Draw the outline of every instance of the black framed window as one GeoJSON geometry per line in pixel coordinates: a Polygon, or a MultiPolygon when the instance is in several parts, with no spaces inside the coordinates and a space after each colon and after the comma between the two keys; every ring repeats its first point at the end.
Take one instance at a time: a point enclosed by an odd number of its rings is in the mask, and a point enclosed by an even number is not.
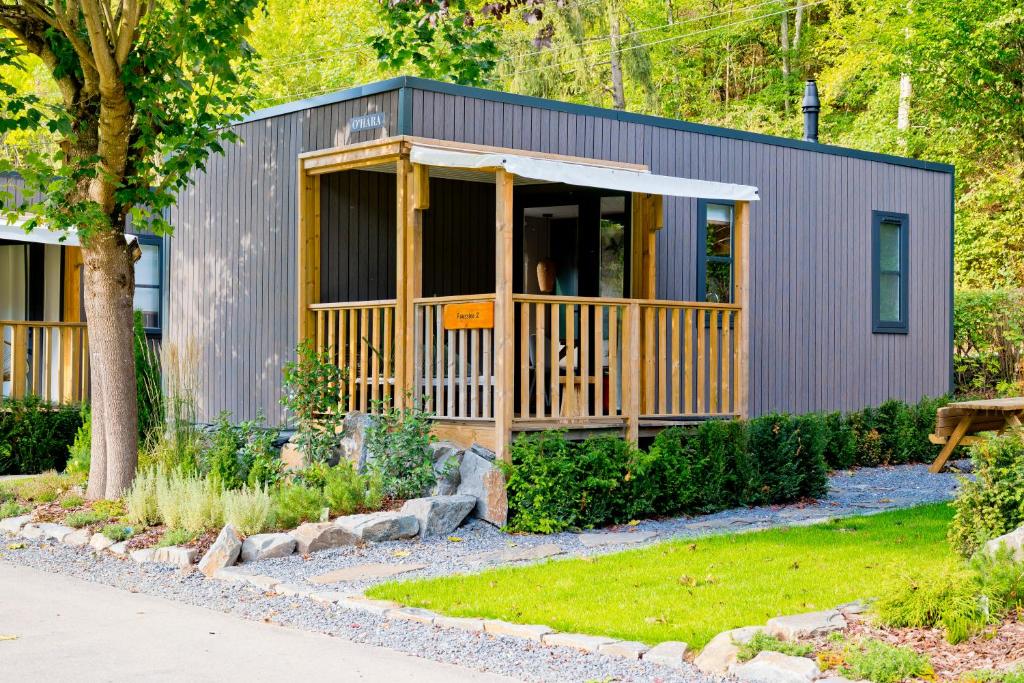
{"type": "Polygon", "coordinates": [[[162,290],[163,282],[162,239],[151,236],[137,236],[142,255],[135,264],[135,282],[134,309],[141,312],[143,325],[148,333],[160,333],[162,326],[162,290]]]}
{"type": "Polygon", "coordinates": [[[909,218],[906,214],[877,211],[872,211],[872,291],[873,333],[908,333],[908,244],[909,218]]]}
{"type": "Polygon", "coordinates": [[[735,214],[735,205],[731,202],[721,201],[699,200],[698,205],[698,219],[697,300],[718,303],[734,303],[734,282],[733,241],[735,214]]]}

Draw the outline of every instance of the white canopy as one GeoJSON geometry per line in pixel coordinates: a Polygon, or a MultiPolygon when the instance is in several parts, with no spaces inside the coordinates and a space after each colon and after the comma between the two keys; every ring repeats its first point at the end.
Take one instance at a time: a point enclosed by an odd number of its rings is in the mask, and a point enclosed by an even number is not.
{"type": "Polygon", "coordinates": [[[588,187],[643,193],[716,200],[753,201],[759,200],[757,187],[658,175],[640,171],[614,168],[577,162],[570,162],[501,153],[455,151],[420,145],[413,145],[410,156],[411,161],[418,164],[466,169],[484,169],[501,168],[514,175],[524,178],[588,187]]]}
{"type": "Polygon", "coordinates": [[[66,233],[56,230],[51,230],[41,226],[37,226],[27,233],[21,223],[12,225],[4,222],[0,222],[0,239],[22,242],[69,246],[79,246],[78,233],[72,230],[66,233]]]}

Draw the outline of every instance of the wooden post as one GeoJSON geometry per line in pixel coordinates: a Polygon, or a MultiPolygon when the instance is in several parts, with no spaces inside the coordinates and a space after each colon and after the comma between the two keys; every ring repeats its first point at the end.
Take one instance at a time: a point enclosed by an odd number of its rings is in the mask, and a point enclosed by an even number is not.
{"type": "Polygon", "coordinates": [[[736,323],[735,365],[736,381],[735,385],[736,399],[734,410],[738,417],[746,419],[749,415],[749,348],[750,264],[749,253],[750,203],[737,201],[735,205],[733,244],[734,256],[734,303],[740,306],[736,323]]]}
{"type": "Polygon", "coordinates": [[[648,299],[655,299],[656,287],[656,245],[657,231],[663,222],[661,216],[662,199],[660,195],[650,195],[642,193],[632,193],[632,223],[631,256],[632,271],[631,280],[631,298],[648,299]]]}
{"type": "Polygon", "coordinates": [[[62,307],[63,311],[62,320],[66,322],[81,322],[81,268],[83,261],[81,247],[67,246],[64,250],[64,260],[63,267],[64,275],[63,298],[62,307]]]}
{"type": "Polygon", "coordinates": [[[626,418],[626,439],[636,445],[639,439],[639,422],[641,398],[643,387],[641,383],[642,365],[640,357],[641,341],[641,310],[638,303],[634,302],[629,304],[625,311],[624,357],[625,361],[623,371],[623,411],[626,418]]]}
{"type": "Polygon", "coordinates": [[[411,231],[410,218],[414,204],[411,197],[412,169],[407,156],[402,156],[396,163],[396,271],[395,346],[395,407],[404,407],[406,400],[405,392],[411,387],[407,381],[407,369],[411,362],[407,358],[412,350],[409,343],[410,321],[407,283],[409,272],[408,258],[409,254],[408,242],[411,231]]]}
{"type": "Polygon", "coordinates": [[[298,344],[311,338],[315,331],[314,318],[309,306],[319,301],[320,285],[320,177],[307,174],[301,159],[298,165],[299,206],[297,250],[297,338],[298,344]]]}
{"type": "Polygon", "coordinates": [[[429,207],[429,176],[427,166],[409,164],[406,156],[400,163],[405,174],[405,259],[404,295],[405,320],[402,326],[396,326],[396,341],[400,336],[405,344],[404,359],[404,391],[412,391],[417,383],[415,357],[415,300],[422,296],[422,211],[429,207]]]}
{"type": "Polygon", "coordinates": [[[498,458],[510,460],[509,444],[511,440],[511,428],[513,417],[515,343],[514,326],[514,306],[512,298],[513,214],[513,175],[503,170],[496,172],[496,238],[495,261],[495,311],[494,344],[495,348],[494,367],[496,385],[494,406],[496,453],[498,458]]]}

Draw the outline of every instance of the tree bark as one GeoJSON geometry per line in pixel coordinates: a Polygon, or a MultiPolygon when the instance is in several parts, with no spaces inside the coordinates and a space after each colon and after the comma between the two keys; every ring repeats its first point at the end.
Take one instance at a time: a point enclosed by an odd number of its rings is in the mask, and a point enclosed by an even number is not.
{"type": "Polygon", "coordinates": [[[610,58],[611,62],[612,93],[613,97],[613,107],[618,110],[624,110],[626,106],[624,91],[621,48],[620,43],[621,38],[618,8],[615,2],[610,2],[608,6],[609,33],[611,48],[610,58]]]}
{"type": "MultiPolygon", "coordinates": [[[[907,144],[906,132],[910,130],[910,118],[911,102],[913,94],[913,83],[909,72],[905,72],[901,74],[899,85],[899,94],[897,118],[897,129],[900,133],[899,138],[899,145],[904,148],[907,144]]],[[[910,32],[909,27],[904,29],[904,39],[909,42],[910,38],[910,32]]],[[[912,14],[913,9],[912,2],[907,2],[907,15],[912,14]]]]}
{"type": "MultiPolygon", "coordinates": [[[[780,36],[780,45],[782,53],[782,74],[784,82],[787,88],[790,75],[790,70],[789,51],[790,47],[789,42],[789,34],[788,11],[781,13],[780,36]]],[[[787,115],[790,110],[790,105],[788,91],[784,91],[784,110],[787,115]]],[[[788,4],[783,7],[788,10],[788,4]]]]}

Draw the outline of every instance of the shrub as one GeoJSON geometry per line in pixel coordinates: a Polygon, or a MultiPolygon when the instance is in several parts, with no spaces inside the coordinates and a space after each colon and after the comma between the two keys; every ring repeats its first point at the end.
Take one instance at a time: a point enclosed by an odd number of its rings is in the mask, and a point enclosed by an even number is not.
{"type": "Polygon", "coordinates": [[[15,517],[26,514],[29,510],[28,508],[22,506],[15,501],[11,500],[7,500],[0,504],[0,519],[15,517]]]}
{"type": "Polygon", "coordinates": [[[826,441],[823,456],[828,467],[832,469],[848,469],[857,463],[857,443],[853,428],[839,411],[823,415],[823,426],[826,436],[826,441]]]}
{"type": "Polygon", "coordinates": [[[244,443],[243,439],[239,431],[229,421],[230,413],[223,412],[219,414],[209,448],[202,454],[202,469],[214,484],[225,489],[238,489],[245,483],[246,474],[240,456],[240,451],[244,443]]]}
{"type": "Polygon", "coordinates": [[[62,494],[80,483],[82,479],[72,476],[59,474],[55,471],[50,470],[41,474],[16,481],[14,485],[18,497],[38,503],[52,502],[62,494]]]}
{"type": "Polygon", "coordinates": [[[203,436],[196,427],[197,419],[198,368],[200,352],[198,344],[191,340],[182,347],[168,341],[162,344],[160,366],[162,370],[166,393],[163,399],[165,425],[149,438],[140,452],[139,469],[159,468],[165,471],[176,471],[193,474],[198,472],[199,458],[204,441],[203,436]]]}
{"type": "Polygon", "coordinates": [[[137,310],[134,314],[134,342],[133,346],[136,375],[138,425],[139,443],[144,444],[157,437],[163,427],[165,416],[164,398],[161,386],[160,365],[157,353],[147,339],[142,322],[142,314],[137,310]]]}
{"type": "Polygon", "coordinates": [[[75,528],[80,528],[101,522],[106,521],[107,518],[93,510],[88,509],[72,513],[66,516],[64,522],[66,525],[75,528]]]}
{"type": "Polygon", "coordinates": [[[82,496],[75,494],[70,494],[70,493],[63,496],[60,501],[60,507],[63,509],[72,509],[83,506],[86,500],[82,496]]]}
{"type": "Polygon", "coordinates": [[[156,545],[156,548],[185,545],[197,539],[198,533],[193,531],[181,528],[173,528],[165,531],[156,545]]]}
{"type": "Polygon", "coordinates": [[[741,502],[753,505],[796,501],[802,497],[819,497],[827,491],[827,467],[824,460],[825,437],[820,417],[813,415],[794,417],[781,414],[771,414],[749,421],[749,438],[747,450],[751,472],[741,502]]]}
{"type": "Polygon", "coordinates": [[[92,510],[100,514],[106,519],[114,519],[125,515],[126,511],[124,503],[120,500],[112,500],[102,499],[95,501],[92,505],[92,510]]]}
{"type": "Polygon", "coordinates": [[[430,445],[433,439],[430,420],[431,414],[413,406],[406,408],[390,408],[382,411],[366,431],[366,447],[372,457],[370,468],[380,475],[386,495],[401,499],[415,498],[424,494],[436,481],[433,466],[433,453],[430,445]]]}
{"type": "Polygon", "coordinates": [[[133,527],[127,525],[117,524],[107,524],[101,530],[102,534],[114,542],[120,542],[128,540],[134,534],[133,527]]]}
{"type": "Polygon", "coordinates": [[[1024,436],[1013,433],[998,437],[991,437],[971,449],[975,475],[973,479],[963,478],[960,484],[960,490],[953,504],[956,512],[949,529],[949,539],[955,550],[965,557],[974,553],[985,541],[1013,530],[1024,523],[1024,436]]]}
{"type": "Polygon", "coordinates": [[[957,290],[954,310],[954,371],[957,392],[990,392],[1000,384],[1012,384],[1021,380],[1021,362],[1024,357],[1024,292],[1011,290],[957,290]]]}
{"type": "Polygon", "coordinates": [[[783,641],[760,630],[749,641],[740,645],[737,655],[737,659],[742,662],[752,659],[762,651],[771,651],[793,656],[804,657],[809,655],[814,651],[814,647],[808,643],[783,641]]]}
{"type": "Polygon", "coordinates": [[[877,640],[867,639],[858,645],[848,648],[844,655],[845,664],[840,669],[841,675],[855,680],[864,679],[877,683],[895,683],[914,678],[934,678],[934,672],[926,657],[907,648],[892,646],[877,640]]]}
{"type": "Polygon", "coordinates": [[[655,461],[651,462],[650,485],[658,490],[654,503],[654,510],[662,514],[680,513],[711,513],[737,504],[747,471],[746,444],[746,426],[743,422],[710,420],[695,428],[674,427],[658,433],[649,450],[655,461]]]}
{"type": "Polygon", "coordinates": [[[156,510],[160,521],[168,527],[174,529],[182,529],[196,535],[213,528],[220,526],[223,520],[223,508],[220,496],[220,491],[211,481],[197,477],[174,472],[157,475],[155,485],[156,510]]]}
{"type": "Polygon", "coordinates": [[[1024,683],[1024,668],[1017,667],[1011,670],[1005,671],[979,670],[966,673],[960,679],[960,683],[1024,683]]]}
{"type": "Polygon", "coordinates": [[[69,449],[69,457],[65,469],[66,473],[87,476],[89,471],[91,460],[91,412],[87,406],[83,404],[80,411],[81,424],[78,428],[73,441],[69,449]]]}
{"type": "Polygon", "coordinates": [[[159,476],[156,469],[140,469],[137,473],[131,488],[127,491],[124,498],[126,511],[125,518],[129,523],[144,526],[148,526],[160,522],[160,516],[157,503],[157,480],[159,476]]]}
{"type": "Polygon", "coordinates": [[[281,528],[293,528],[304,522],[319,521],[327,504],[321,490],[300,484],[295,484],[281,487],[273,495],[275,525],[281,528]]]}
{"type": "Polygon", "coordinates": [[[962,642],[981,629],[989,622],[991,615],[987,605],[989,601],[981,599],[982,591],[977,577],[974,573],[960,569],[951,569],[941,574],[916,577],[906,577],[883,591],[873,608],[883,624],[897,628],[943,628],[948,641],[953,644],[962,642]]]}
{"type": "Polygon", "coordinates": [[[358,510],[368,510],[379,509],[382,502],[382,491],[383,485],[379,473],[375,472],[365,475],[360,475],[349,461],[343,459],[339,464],[327,470],[323,486],[324,497],[332,512],[342,515],[352,514],[358,510]]]}
{"type": "Polygon", "coordinates": [[[280,435],[280,431],[276,429],[256,429],[249,436],[242,448],[242,460],[246,464],[247,472],[246,481],[250,487],[261,487],[266,488],[275,486],[281,481],[284,471],[279,452],[274,445],[280,435]]]}
{"type": "Polygon", "coordinates": [[[343,418],[345,399],[340,389],[347,382],[347,372],[331,362],[329,352],[318,353],[311,342],[306,340],[296,348],[296,361],[286,363],[284,367],[284,391],[280,402],[295,418],[297,430],[295,442],[297,447],[303,454],[306,464],[329,461],[337,442],[336,428],[343,418]]]}
{"type": "Polygon", "coordinates": [[[72,443],[82,420],[77,407],[69,405],[53,405],[31,394],[23,400],[0,399],[0,474],[34,474],[48,470],[64,470],[68,457],[68,448],[72,443]]]}
{"type": "Polygon", "coordinates": [[[510,445],[511,465],[502,464],[505,475],[509,512],[508,528],[512,531],[551,533],[561,531],[574,525],[577,519],[576,488],[579,484],[577,465],[572,455],[570,444],[560,432],[543,432],[536,434],[521,435],[510,445]]]}
{"type": "Polygon", "coordinates": [[[269,526],[273,510],[273,502],[270,495],[264,489],[243,488],[235,491],[225,491],[222,497],[224,522],[232,525],[244,536],[256,534],[266,530],[269,526]]]}

